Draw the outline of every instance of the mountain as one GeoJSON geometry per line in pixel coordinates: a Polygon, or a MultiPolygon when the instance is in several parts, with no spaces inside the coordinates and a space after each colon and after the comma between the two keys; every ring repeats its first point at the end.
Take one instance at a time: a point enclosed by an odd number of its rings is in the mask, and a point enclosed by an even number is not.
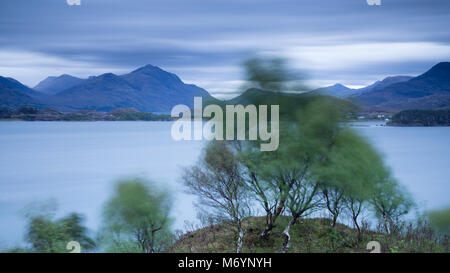
{"type": "Polygon", "coordinates": [[[450,108],[450,62],[443,62],[434,66],[428,71],[421,75],[403,82],[394,83],[382,88],[370,91],[354,97],[352,100],[363,105],[371,107],[373,106],[382,107],[389,109],[403,110],[408,109],[446,109],[450,108]]]}
{"type": "MultiPolygon", "coordinates": [[[[148,65],[136,70],[128,74],[122,76],[122,78],[135,88],[140,91],[139,93],[142,99],[149,102],[146,107],[155,109],[159,112],[169,112],[176,104],[184,104],[190,107],[193,107],[193,100],[194,96],[198,96],[210,101],[216,101],[207,91],[193,84],[185,84],[177,75],[165,71],[156,66],[148,65]]],[[[144,111],[138,108],[136,109],[144,111]]]]}
{"type": "Polygon", "coordinates": [[[12,78],[8,77],[4,77],[0,76],[0,86],[3,88],[7,88],[16,92],[17,92],[28,95],[32,97],[39,97],[41,94],[24,85],[18,81],[12,78]]]}
{"type": "Polygon", "coordinates": [[[70,75],[64,74],[62,75],[57,77],[51,76],[46,78],[33,88],[33,89],[43,93],[50,94],[55,94],[79,84],[85,80],[75,77],[74,77],[70,75]]]}
{"type": "Polygon", "coordinates": [[[358,94],[366,93],[366,92],[378,90],[382,89],[388,86],[393,84],[407,81],[415,77],[407,76],[389,76],[380,81],[378,81],[368,86],[358,89],[358,94]]]}
{"type": "Polygon", "coordinates": [[[189,106],[193,106],[194,96],[200,96],[205,99],[214,100],[207,91],[194,85],[184,83],[177,75],[165,71],[155,66],[147,65],[136,70],[128,74],[120,76],[110,73],[105,74],[95,77],[91,77],[72,87],[60,92],[49,98],[49,104],[53,105],[56,110],[67,111],[86,109],[102,111],[109,111],[118,108],[122,108],[133,107],[140,111],[151,112],[170,112],[173,106],[180,104],[184,104],[189,106]]]}
{"type": "Polygon", "coordinates": [[[312,91],[313,92],[315,92],[319,94],[332,96],[340,98],[344,98],[353,95],[358,92],[358,90],[349,88],[339,83],[334,85],[322,88],[319,88],[312,91]]]}
{"type": "Polygon", "coordinates": [[[15,109],[24,106],[32,106],[36,107],[43,106],[39,99],[42,95],[38,93],[24,85],[12,78],[0,77],[0,108],[10,108],[15,109]]]}
{"type": "Polygon", "coordinates": [[[338,83],[334,85],[326,87],[316,89],[312,91],[323,95],[327,95],[336,97],[341,98],[346,98],[359,95],[364,93],[381,89],[386,87],[392,84],[406,81],[411,79],[414,77],[406,76],[391,76],[376,82],[368,86],[362,88],[356,89],[349,88],[343,85],[338,83]]]}
{"type": "Polygon", "coordinates": [[[127,82],[119,76],[111,73],[107,73],[96,77],[92,77],[73,87],[60,92],[53,96],[49,100],[49,104],[54,105],[53,108],[64,111],[79,110],[91,110],[108,111],[116,108],[129,107],[141,108],[143,102],[139,100],[138,91],[127,82]]]}
{"type": "Polygon", "coordinates": [[[111,73],[90,77],[84,80],[68,75],[62,75],[58,77],[49,77],[36,86],[36,90],[41,90],[43,93],[30,89],[12,78],[0,78],[0,106],[4,108],[17,108],[23,106],[33,106],[37,108],[45,106],[56,110],[67,112],[79,110],[88,110],[109,111],[119,108],[133,107],[140,111],[169,113],[174,105],[183,104],[192,107],[195,96],[202,96],[206,102],[216,101],[206,90],[191,84],[185,84],[178,76],[151,65],[147,65],[125,75],[116,75],[111,73]]]}

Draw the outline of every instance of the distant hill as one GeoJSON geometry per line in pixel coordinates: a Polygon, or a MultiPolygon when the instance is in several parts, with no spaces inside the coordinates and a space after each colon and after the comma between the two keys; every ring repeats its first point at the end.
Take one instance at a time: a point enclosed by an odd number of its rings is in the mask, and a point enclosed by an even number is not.
{"type": "Polygon", "coordinates": [[[411,76],[389,76],[368,86],[358,89],[357,95],[358,94],[360,94],[372,91],[374,91],[382,89],[388,86],[393,84],[407,81],[413,78],[415,78],[411,76]]]}
{"type": "MultiPolygon", "coordinates": [[[[36,91],[11,78],[0,77],[0,107],[14,109],[25,106],[54,109],[65,112],[84,110],[111,111],[117,108],[127,108],[131,107],[143,112],[155,112],[168,113],[177,104],[184,104],[192,107],[194,96],[200,96],[204,98],[204,103],[221,103],[205,90],[195,85],[185,83],[176,75],[151,65],[147,65],[124,75],[117,75],[108,73],[83,80],[69,75],[62,75],[58,77],[49,77],[36,86],[36,91]]],[[[316,94],[345,98],[369,108],[384,109],[390,112],[408,109],[421,109],[446,110],[450,109],[450,62],[444,62],[436,65],[425,73],[417,77],[401,76],[388,77],[364,88],[352,89],[340,84],[314,90],[305,94],[294,94],[288,98],[293,101],[283,103],[295,108],[294,104],[300,102],[299,97],[316,94]]],[[[261,93],[266,91],[249,90],[243,94],[226,102],[236,104],[236,102],[246,103],[251,97],[255,98],[259,97],[266,99],[277,94],[261,93]]]]}
{"type": "Polygon", "coordinates": [[[319,94],[332,96],[340,98],[348,98],[360,95],[369,92],[381,89],[393,84],[396,83],[407,81],[414,77],[408,76],[391,76],[376,82],[368,86],[361,88],[356,89],[347,87],[347,86],[338,83],[334,85],[326,87],[318,88],[310,92],[318,93],[319,94]]]}
{"type": "Polygon", "coordinates": [[[413,109],[450,109],[450,62],[443,62],[436,65],[424,74],[406,81],[397,83],[391,84],[383,88],[377,89],[351,98],[356,102],[369,107],[375,106],[398,110],[413,109]]]}
{"type": "Polygon", "coordinates": [[[358,89],[352,89],[345,86],[341,84],[337,84],[330,86],[316,89],[311,92],[313,92],[324,95],[328,95],[340,98],[345,98],[355,94],[358,92],[358,89]]]}
{"type": "Polygon", "coordinates": [[[16,80],[11,78],[1,77],[0,75],[0,108],[6,108],[15,109],[24,106],[28,106],[39,107],[43,105],[39,100],[42,96],[42,95],[22,84],[16,80]]]}
{"type": "Polygon", "coordinates": [[[133,107],[140,111],[151,112],[170,112],[173,106],[181,103],[192,107],[194,96],[200,96],[206,99],[213,99],[207,91],[194,85],[183,83],[179,77],[172,73],[167,72],[155,66],[147,65],[128,74],[120,76],[110,73],[105,74],[95,77],[91,77],[77,85],[63,91],[57,94],[51,98],[50,102],[57,109],[66,110],[73,110],[88,109],[102,111],[109,111],[118,108],[122,108],[133,107]]]}
{"type": "Polygon", "coordinates": [[[31,89],[10,78],[2,78],[0,85],[2,92],[0,96],[0,105],[4,108],[16,109],[23,106],[31,106],[39,108],[43,105],[47,108],[65,112],[85,110],[110,111],[119,108],[127,108],[131,107],[143,112],[158,112],[167,113],[171,111],[172,107],[178,104],[184,104],[188,106],[193,106],[194,96],[201,96],[206,101],[216,101],[207,91],[195,85],[184,83],[178,76],[151,65],[147,65],[125,75],[117,75],[109,73],[83,80],[67,75],[56,77],[49,77],[37,85],[35,89],[42,90],[45,94],[31,89]]]}
{"type": "Polygon", "coordinates": [[[33,88],[33,89],[43,93],[50,94],[55,94],[70,88],[83,82],[85,80],[75,77],[74,77],[70,75],[64,74],[62,75],[57,77],[51,76],[46,78],[33,88]]]}
{"type": "MultiPolygon", "coordinates": [[[[206,101],[216,101],[207,91],[193,84],[186,84],[176,75],[163,70],[157,66],[147,65],[121,77],[137,90],[139,90],[140,99],[147,102],[146,106],[147,110],[152,109],[156,109],[160,112],[169,112],[172,108],[174,106],[181,103],[193,108],[193,101],[194,96],[201,97],[206,101]]],[[[141,111],[145,111],[145,109],[134,107],[141,111]]]]}
{"type": "Polygon", "coordinates": [[[128,107],[142,108],[144,102],[139,100],[138,91],[122,78],[112,73],[108,73],[96,77],[92,77],[78,85],[63,91],[55,95],[49,100],[51,105],[53,105],[55,109],[66,111],[73,110],[88,110],[109,111],[117,108],[128,107]]]}

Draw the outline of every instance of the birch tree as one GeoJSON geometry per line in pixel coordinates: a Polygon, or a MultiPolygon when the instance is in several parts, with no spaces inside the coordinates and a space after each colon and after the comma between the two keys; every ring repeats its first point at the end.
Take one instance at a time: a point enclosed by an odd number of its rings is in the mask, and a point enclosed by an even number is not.
{"type": "Polygon", "coordinates": [[[203,210],[203,214],[207,213],[219,220],[224,224],[231,223],[231,229],[236,239],[236,253],[242,252],[245,229],[243,225],[243,220],[247,217],[251,215],[250,201],[249,194],[244,184],[240,168],[230,144],[223,141],[213,141],[205,149],[199,161],[195,166],[185,169],[183,176],[184,183],[188,192],[197,196],[198,200],[197,205],[203,210]]]}

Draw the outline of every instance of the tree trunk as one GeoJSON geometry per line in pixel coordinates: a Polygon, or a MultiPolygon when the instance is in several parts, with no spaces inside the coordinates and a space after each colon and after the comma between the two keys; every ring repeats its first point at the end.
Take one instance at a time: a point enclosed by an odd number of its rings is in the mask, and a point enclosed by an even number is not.
{"type": "Polygon", "coordinates": [[[265,212],[267,213],[266,218],[266,225],[264,230],[261,234],[261,238],[263,239],[267,239],[270,235],[271,232],[273,228],[273,216],[271,212],[265,212]]]}
{"type": "Polygon", "coordinates": [[[286,253],[289,248],[290,239],[291,239],[289,232],[291,227],[295,224],[298,218],[298,216],[292,216],[289,222],[285,228],[283,232],[283,236],[285,237],[283,244],[283,247],[280,253],[286,253]]]}
{"type": "Polygon", "coordinates": [[[361,240],[361,229],[358,223],[357,218],[358,217],[353,217],[353,221],[358,231],[358,235],[357,239],[359,243],[361,240]]]}
{"type": "Polygon", "coordinates": [[[334,228],[336,226],[338,215],[337,213],[333,213],[332,227],[334,228]]]}
{"type": "Polygon", "coordinates": [[[383,216],[384,220],[384,224],[385,230],[387,234],[390,234],[389,226],[388,224],[388,220],[386,216],[383,216]]]}
{"type": "Polygon", "coordinates": [[[244,232],[241,226],[239,226],[238,231],[238,237],[236,253],[240,253],[242,252],[243,242],[244,232]]]}

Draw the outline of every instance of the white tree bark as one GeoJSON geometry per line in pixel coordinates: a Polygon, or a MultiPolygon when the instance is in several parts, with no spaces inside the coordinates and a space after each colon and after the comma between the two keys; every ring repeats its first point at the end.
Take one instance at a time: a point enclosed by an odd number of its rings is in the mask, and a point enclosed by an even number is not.
{"type": "Polygon", "coordinates": [[[289,245],[291,237],[289,231],[290,233],[290,228],[294,225],[297,219],[297,217],[292,217],[289,222],[285,228],[283,232],[283,235],[285,238],[283,245],[283,247],[280,253],[285,253],[288,251],[289,247],[289,245]]]}
{"type": "Polygon", "coordinates": [[[241,253],[242,251],[243,244],[244,232],[242,228],[243,227],[239,227],[238,235],[238,239],[236,253],[241,253]]]}

